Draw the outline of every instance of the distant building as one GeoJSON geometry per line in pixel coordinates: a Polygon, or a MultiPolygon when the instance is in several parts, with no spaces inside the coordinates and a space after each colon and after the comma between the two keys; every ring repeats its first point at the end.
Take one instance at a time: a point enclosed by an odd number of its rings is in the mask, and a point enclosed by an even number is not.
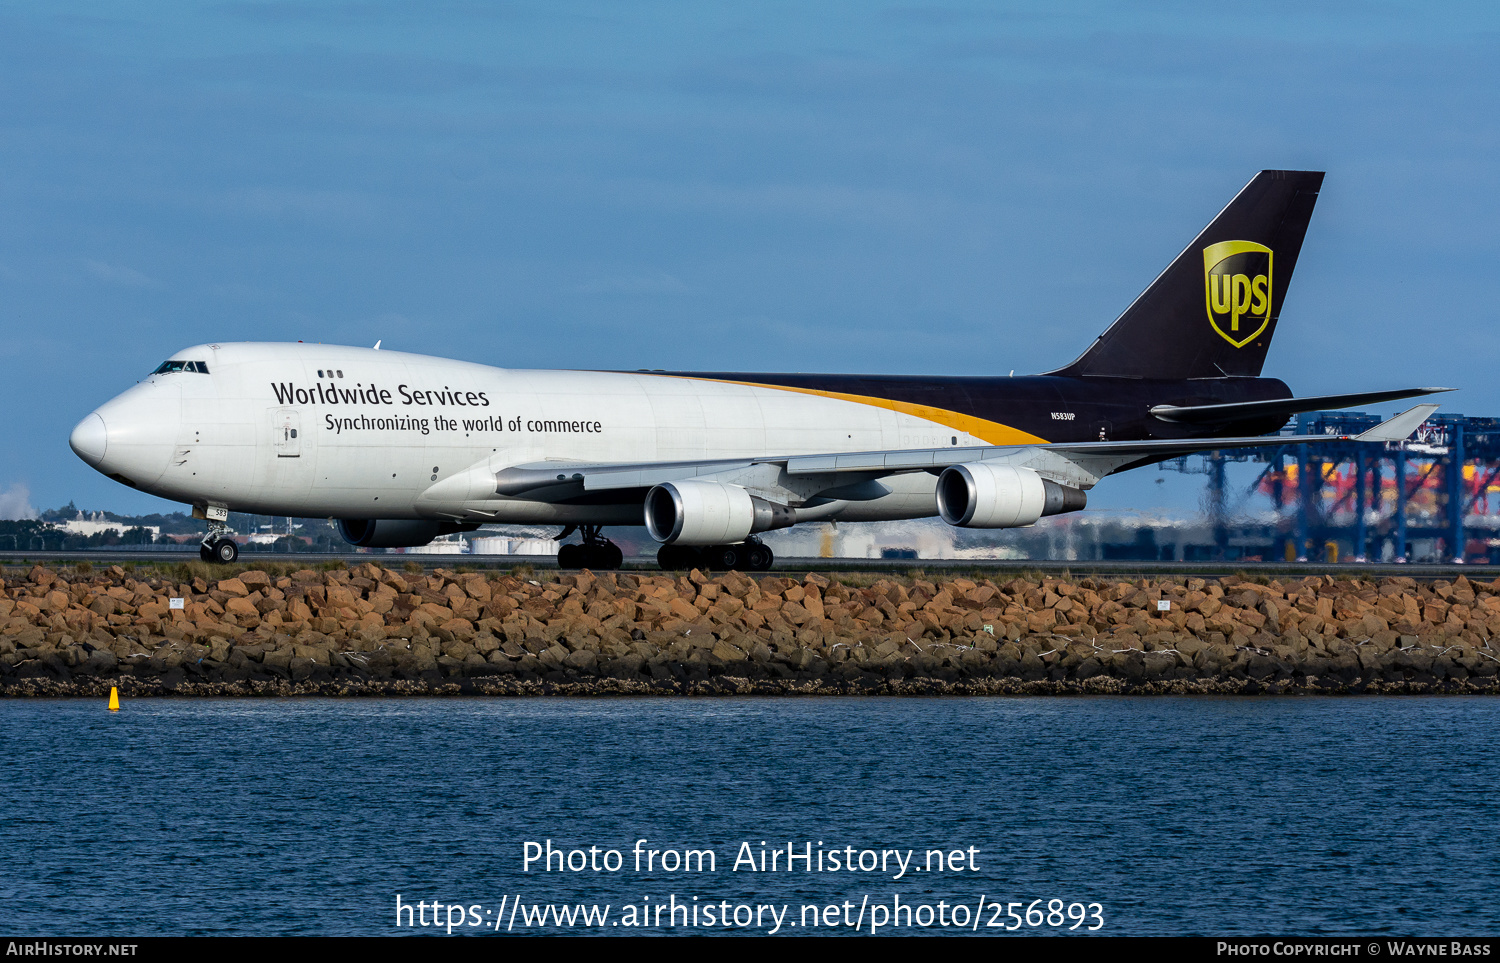
{"type": "MultiPolygon", "coordinates": [[[[780,557],[890,558],[914,558],[941,559],[957,557],[966,553],[955,544],[957,530],[934,518],[876,523],[811,524],[764,533],[759,537],[780,557]]],[[[1005,549],[986,549],[987,557],[1006,557],[995,555],[1005,549]]]]}
{"type": "Polygon", "coordinates": [[[438,537],[425,545],[405,548],[404,554],[465,554],[467,547],[460,535],[438,537]]]}
{"type": "Polygon", "coordinates": [[[86,537],[100,534],[109,530],[113,530],[122,534],[127,530],[133,528],[143,528],[151,534],[153,541],[160,535],[160,526],[145,526],[133,525],[127,522],[107,520],[103,512],[96,512],[88,517],[80,510],[74,519],[55,523],[57,529],[86,537]]]}
{"type": "Polygon", "coordinates": [[[560,544],[554,539],[530,538],[511,538],[500,536],[484,536],[471,538],[468,543],[470,553],[481,555],[513,555],[517,556],[546,555],[556,555],[560,544]]]}

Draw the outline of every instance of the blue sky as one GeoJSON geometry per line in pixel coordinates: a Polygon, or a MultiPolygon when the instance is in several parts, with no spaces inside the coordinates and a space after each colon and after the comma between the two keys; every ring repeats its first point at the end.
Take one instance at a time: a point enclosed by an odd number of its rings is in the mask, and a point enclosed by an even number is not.
{"type": "MultiPolygon", "coordinates": [[[[130,512],[168,507],[94,474],[66,446],[72,424],[184,345],[215,340],[296,340],[372,344],[520,367],[632,367],[980,374],[1045,370],[1073,359],[1257,169],[1285,166],[1329,171],[1266,370],[1306,394],[1425,383],[1459,386],[1447,409],[1500,415],[1498,312],[1500,199],[1500,9],[1491,4],[1275,3],[796,4],[792,3],[370,3],[10,3],[0,9],[0,328],[10,414],[0,429],[0,506],[78,504],[130,512]]],[[[1198,481],[1146,471],[1103,483],[1092,503],[1111,507],[1197,506],[1198,481]]]]}

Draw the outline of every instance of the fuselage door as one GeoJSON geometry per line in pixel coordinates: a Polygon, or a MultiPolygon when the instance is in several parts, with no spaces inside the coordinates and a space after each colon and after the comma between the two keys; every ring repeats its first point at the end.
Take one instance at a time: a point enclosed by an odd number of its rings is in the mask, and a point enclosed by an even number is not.
{"type": "Polygon", "coordinates": [[[300,427],[300,417],[297,409],[287,408],[272,409],[272,428],[273,450],[277,458],[295,458],[301,456],[300,427]]]}

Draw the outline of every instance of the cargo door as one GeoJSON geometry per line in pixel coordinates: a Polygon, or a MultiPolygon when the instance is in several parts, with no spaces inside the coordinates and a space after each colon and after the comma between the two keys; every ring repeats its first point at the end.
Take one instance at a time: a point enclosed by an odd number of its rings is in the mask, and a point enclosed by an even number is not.
{"type": "Polygon", "coordinates": [[[706,436],[704,410],[698,392],[700,388],[696,383],[682,379],[663,379],[650,386],[648,396],[656,429],[656,458],[664,460],[682,460],[705,457],[706,436]]]}

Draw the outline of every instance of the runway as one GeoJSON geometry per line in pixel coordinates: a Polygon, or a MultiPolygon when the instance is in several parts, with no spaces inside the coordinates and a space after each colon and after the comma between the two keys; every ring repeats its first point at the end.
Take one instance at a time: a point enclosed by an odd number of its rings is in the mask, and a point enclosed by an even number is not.
{"type": "MultiPolygon", "coordinates": [[[[1408,563],[1216,562],[957,559],[899,559],[779,557],[768,574],[842,571],[906,576],[914,572],[960,573],[1009,578],[1029,574],[1060,575],[1065,573],[1077,578],[1098,576],[1113,578],[1216,578],[1230,575],[1257,576],[1280,580],[1326,575],[1338,578],[1383,578],[1401,575],[1421,581],[1453,580],[1462,575],[1472,580],[1490,582],[1500,577],[1500,565],[1408,563]]],[[[426,569],[508,570],[525,565],[537,570],[558,570],[555,555],[384,554],[356,552],[337,553],[245,553],[225,571],[245,571],[263,564],[294,565],[311,568],[330,563],[375,563],[392,569],[414,564],[426,569]]],[[[0,552],[0,567],[11,568],[39,563],[64,567],[86,562],[97,567],[122,564],[173,565],[199,561],[196,552],[67,551],[59,552],[0,552]]],[[[626,558],[621,568],[628,571],[661,571],[652,557],[626,558]]]]}

